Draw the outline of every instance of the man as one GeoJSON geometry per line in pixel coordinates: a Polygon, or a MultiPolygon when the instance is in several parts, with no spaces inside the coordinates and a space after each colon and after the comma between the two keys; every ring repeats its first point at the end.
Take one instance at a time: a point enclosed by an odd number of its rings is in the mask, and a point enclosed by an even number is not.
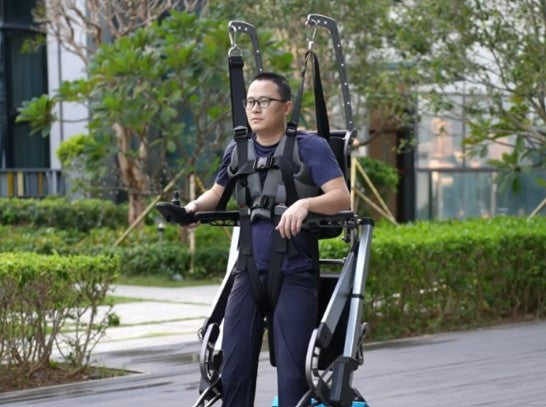
{"type": "MultiPolygon", "coordinates": [[[[316,282],[310,250],[310,236],[301,230],[303,221],[309,213],[333,214],[350,208],[350,196],[341,170],[329,146],[323,138],[305,133],[297,133],[297,148],[301,162],[309,169],[310,178],[316,187],[320,187],[322,194],[298,199],[286,209],[276,227],[271,219],[255,218],[252,224],[252,248],[257,271],[263,278],[268,276],[270,247],[275,233],[279,233],[282,238],[289,239],[295,250],[282,259],[282,282],[273,316],[273,340],[277,368],[279,407],[293,407],[308,389],[305,378],[305,358],[309,340],[316,323],[318,308],[316,282]]],[[[225,312],[222,348],[224,358],[222,372],[223,407],[253,407],[254,401],[258,360],[264,328],[264,317],[253,291],[248,269],[235,269],[234,274],[235,278],[225,312]]],[[[285,135],[287,118],[292,108],[290,88],[285,78],[276,73],[259,73],[250,83],[244,103],[257,157],[271,157],[285,135]]],[[[188,203],[185,208],[188,212],[215,210],[229,181],[228,172],[236,146],[234,141],[227,147],[214,185],[194,201],[188,203]]],[[[262,184],[267,174],[260,174],[262,184]]]]}

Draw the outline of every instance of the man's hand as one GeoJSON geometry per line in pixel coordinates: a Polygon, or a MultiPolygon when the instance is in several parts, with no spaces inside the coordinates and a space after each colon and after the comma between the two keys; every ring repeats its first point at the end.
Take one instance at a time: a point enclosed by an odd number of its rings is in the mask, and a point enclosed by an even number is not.
{"type": "Polygon", "coordinates": [[[302,224],[304,220],[307,216],[309,212],[309,207],[307,199],[300,199],[290,206],[286,210],[281,217],[281,220],[276,228],[279,232],[282,237],[289,239],[294,236],[298,234],[301,230],[302,224]]]}
{"type": "MultiPolygon", "coordinates": [[[[197,212],[197,205],[195,201],[192,201],[185,205],[184,209],[185,209],[187,213],[193,213],[197,212]]],[[[182,227],[187,228],[193,229],[199,225],[199,222],[194,222],[189,224],[183,225],[181,225],[182,227]]]]}
{"type": "MultiPolygon", "coordinates": [[[[190,202],[184,207],[187,213],[192,213],[199,212],[210,211],[214,210],[217,206],[222,196],[224,191],[224,187],[216,183],[210,188],[210,189],[206,191],[196,199],[190,202]]],[[[190,224],[181,226],[187,228],[194,228],[199,225],[200,222],[195,222],[190,224]]]]}

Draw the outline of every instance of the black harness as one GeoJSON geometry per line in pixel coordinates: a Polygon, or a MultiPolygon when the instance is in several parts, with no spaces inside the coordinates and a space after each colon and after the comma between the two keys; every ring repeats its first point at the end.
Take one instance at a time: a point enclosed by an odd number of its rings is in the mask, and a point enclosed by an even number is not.
{"type": "MultiPolygon", "coordinates": [[[[252,241],[252,223],[258,218],[269,219],[275,228],[280,220],[283,208],[288,207],[301,198],[315,196],[320,193],[320,188],[312,183],[309,173],[304,163],[300,161],[297,143],[297,125],[300,113],[308,60],[312,59],[313,69],[313,78],[318,134],[329,140],[329,126],[320,76],[318,60],[315,54],[309,50],[305,56],[305,62],[301,74],[301,83],[295,103],[291,121],[287,125],[287,129],[272,157],[256,157],[253,140],[250,134],[242,101],[246,93],[243,72],[243,59],[239,56],[229,56],[229,61],[232,113],[235,146],[228,172],[230,179],[218,206],[218,210],[224,210],[234,190],[239,209],[240,221],[239,255],[236,268],[249,272],[249,280],[258,306],[267,319],[268,329],[272,329],[272,316],[276,305],[282,282],[282,261],[287,256],[296,252],[291,240],[282,238],[279,232],[275,230],[270,250],[268,271],[266,276],[261,276],[256,267],[252,241]],[[263,181],[260,173],[267,172],[263,181]]],[[[311,256],[317,281],[319,277],[318,256],[318,235],[310,233],[311,256]]],[[[271,351],[271,360],[274,365],[274,356],[271,351]]]]}

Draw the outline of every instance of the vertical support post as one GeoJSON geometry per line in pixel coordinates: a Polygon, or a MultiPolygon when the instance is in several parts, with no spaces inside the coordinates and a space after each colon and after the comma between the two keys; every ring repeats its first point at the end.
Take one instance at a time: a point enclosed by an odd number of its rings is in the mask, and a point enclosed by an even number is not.
{"type": "Polygon", "coordinates": [[[362,230],[355,265],[353,284],[350,301],[350,308],[348,320],[345,345],[343,355],[349,357],[355,358],[359,347],[360,329],[360,324],[362,313],[362,305],[364,301],[364,292],[367,275],[371,246],[373,223],[361,225],[362,230]]]}
{"type": "MultiPolygon", "coordinates": [[[[196,248],[195,233],[195,229],[191,228],[193,229],[188,229],[189,246],[190,258],[190,268],[189,272],[192,273],[196,270],[194,269],[195,265],[195,254],[196,248]]],[[[195,174],[191,174],[189,181],[190,181],[189,188],[190,201],[196,200],[195,185],[195,174]]]]}
{"type": "Polygon", "coordinates": [[[351,196],[351,209],[356,213],[355,199],[356,197],[356,166],[352,159],[351,161],[350,170],[350,178],[351,186],[350,184],[351,190],[350,192],[351,196]]]}

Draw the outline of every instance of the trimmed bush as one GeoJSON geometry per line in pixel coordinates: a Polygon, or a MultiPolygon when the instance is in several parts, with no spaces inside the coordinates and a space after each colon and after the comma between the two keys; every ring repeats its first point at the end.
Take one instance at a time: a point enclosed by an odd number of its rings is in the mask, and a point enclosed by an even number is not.
{"type": "MultiPolygon", "coordinates": [[[[489,220],[474,220],[439,222],[421,222],[394,227],[383,222],[375,228],[372,241],[372,249],[366,292],[366,318],[371,324],[374,338],[396,337],[483,324],[485,321],[545,317],[546,268],[546,218],[538,217],[529,222],[522,218],[499,217],[489,220]]],[[[93,229],[88,232],[43,228],[0,226],[0,250],[25,250],[45,253],[90,254],[112,253],[120,258],[120,272],[129,275],[143,275],[158,274],[170,277],[176,272],[189,279],[224,275],[228,256],[229,239],[222,228],[204,225],[196,229],[197,246],[194,273],[189,273],[191,259],[186,246],[179,242],[179,228],[167,226],[161,244],[156,226],[146,226],[131,234],[121,247],[111,248],[112,244],[122,231],[105,228],[93,229]]],[[[341,258],[346,256],[349,246],[338,239],[320,241],[322,258],[341,258]]]]}
{"type": "Polygon", "coordinates": [[[161,275],[169,277],[176,273],[186,277],[190,268],[190,256],[186,247],[178,243],[158,243],[146,245],[138,245],[118,248],[114,251],[120,256],[120,270],[122,275],[161,275]]]}
{"type": "Polygon", "coordinates": [[[439,223],[425,222],[397,227],[383,227],[377,229],[373,238],[366,297],[366,315],[376,337],[395,337],[482,324],[486,322],[514,318],[545,317],[546,273],[546,218],[537,218],[530,222],[523,219],[502,217],[489,220],[452,221],[439,223]]]}
{"type": "Polygon", "coordinates": [[[225,271],[230,241],[223,228],[204,225],[196,230],[197,247],[195,273],[189,275],[191,257],[187,247],[180,242],[178,227],[170,226],[164,230],[163,242],[161,242],[156,226],[144,226],[130,235],[120,247],[112,248],[113,244],[123,231],[122,229],[99,228],[84,232],[76,230],[61,230],[53,228],[39,228],[28,226],[0,226],[0,252],[11,252],[28,251],[43,254],[74,255],[79,254],[90,255],[111,253],[120,257],[120,273],[128,275],[158,275],[170,276],[177,272],[185,277],[194,278],[221,276],[225,271]]]}
{"type": "Polygon", "coordinates": [[[16,374],[28,377],[49,364],[54,345],[58,347],[67,360],[77,369],[87,365],[94,345],[102,336],[107,326],[115,320],[109,308],[99,314],[99,305],[103,302],[111,284],[116,276],[119,266],[117,258],[104,256],[74,256],[64,257],[56,255],[47,256],[30,253],[0,253],[0,363],[4,364],[16,374]],[[70,332],[63,333],[62,329],[70,325],[70,332]]]}
{"type": "Polygon", "coordinates": [[[207,246],[197,246],[195,257],[195,278],[202,278],[219,276],[223,276],[226,271],[229,254],[229,247],[227,249],[217,245],[207,246]]]}
{"type": "Polygon", "coordinates": [[[110,201],[94,199],[76,200],[70,201],[66,198],[56,197],[48,197],[42,200],[36,199],[4,198],[0,198],[0,224],[7,225],[29,225],[43,227],[54,227],[58,229],[73,229],[81,231],[87,231],[93,228],[107,227],[116,228],[127,224],[127,208],[123,205],[116,205],[110,201]]]}

